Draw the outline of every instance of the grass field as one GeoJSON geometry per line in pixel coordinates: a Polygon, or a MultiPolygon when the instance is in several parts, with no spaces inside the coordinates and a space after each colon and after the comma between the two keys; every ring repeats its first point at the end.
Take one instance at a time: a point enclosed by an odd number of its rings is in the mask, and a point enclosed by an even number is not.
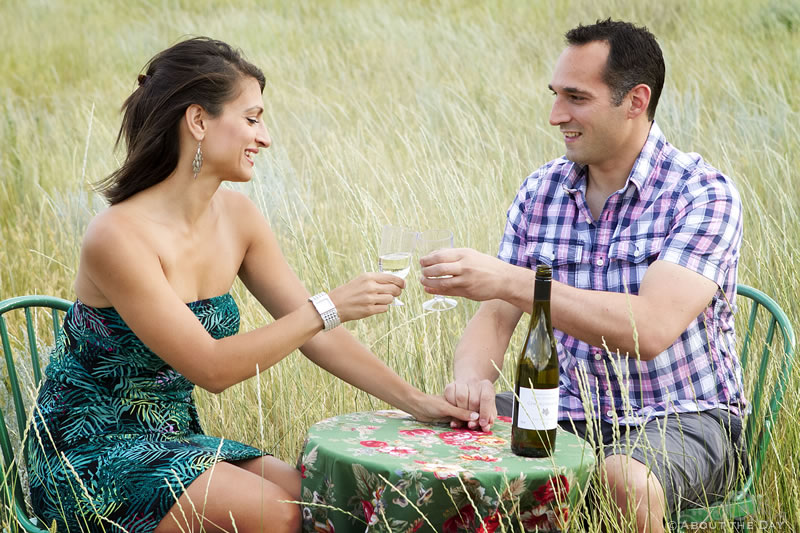
{"type": "MultiPolygon", "coordinates": [[[[524,177],[541,164],[564,153],[558,134],[547,122],[551,97],[547,84],[566,29],[609,16],[647,25],[659,39],[667,64],[667,82],[656,117],[667,138],[682,150],[695,151],[736,180],[745,206],[745,232],[739,280],[762,289],[780,302],[795,326],[798,322],[800,207],[797,191],[800,154],[800,2],[793,0],[547,2],[497,1],[255,1],[178,0],[110,2],[95,0],[3,0],[0,4],[0,234],[0,298],[36,292],[74,299],[72,287],[82,234],[90,218],[105,205],[90,187],[118,166],[122,153],[113,151],[121,103],[134,88],[142,66],[153,54],[187,35],[207,35],[233,43],[267,74],[265,119],[274,143],[257,161],[255,180],[241,188],[256,201],[272,224],[290,263],[312,292],[338,285],[375,266],[380,225],[392,222],[418,228],[451,227],[457,244],[494,254],[504,225],[505,211],[524,177]]],[[[259,446],[293,463],[309,425],[339,413],[382,407],[381,403],[328,375],[296,353],[262,374],[217,396],[197,392],[206,431],[259,446]]],[[[412,270],[402,309],[346,326],[380,357],[418,388],[437,393],[450,380],[452,349],[476,305],[465,300],[449,313],[421,315],[423,293],[412,270]]],[[[755,523],[783,531],[800,530],[798,465],[800,394],[793,378],[759,491],[764,503],[755,523]]],[[[271,319],[238,284],[243,331],[257,327],[271,319]]],[[[513,358],[519,343],[519,331],[506,357],[513,358]]]]}

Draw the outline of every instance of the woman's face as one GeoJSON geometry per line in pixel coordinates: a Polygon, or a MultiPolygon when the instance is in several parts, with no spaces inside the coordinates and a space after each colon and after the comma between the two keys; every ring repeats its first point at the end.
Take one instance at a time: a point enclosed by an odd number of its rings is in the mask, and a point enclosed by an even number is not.
{"type": "Polygon", "coordinates": [[[260,148],[268,148],[272,142],[262,121],[263,109],[263,99],[258,81],[252,77],[242,78],[239,84],[239,93],[237,97],[223,106],[222,112],[219,116],[208,119],[206,134],[202,144],[203,154],[203,171],[216,176],[223,180],[245,182],[252,178],[254,159],[260,148]]]}

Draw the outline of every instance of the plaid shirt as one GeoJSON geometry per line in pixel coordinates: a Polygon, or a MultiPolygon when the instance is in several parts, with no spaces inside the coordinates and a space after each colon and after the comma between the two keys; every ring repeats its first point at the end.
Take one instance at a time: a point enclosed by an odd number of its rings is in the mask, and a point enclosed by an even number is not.
{"type": "Polygon", "coordinates": [[[609,197],[599,218],[594,221],[585,200],[587,169],[562,157],[543,166],[526,179],[508,211],[507,222],[498,257],[511,264],[532,268],[537,264],[552,265],[554,280],[582,289],[637,294],[648,266],[658,259],[676,263],[713,281],[720,287],[709,305],[669,348],[650,361],[639,360],[635,355],[616,355],[555,330],[560,346],[560,419],[582,420],[588,415],[628,425],[644,423],[649,417],[723,407],[738,414],[744,403],[741,384],[741,370],[734,344],[733,306],[735,299],[737,266],[742,233],[741,202],[733,183],[696,154],[682,153],[668,143],[655,122],[623,188],[609,197]]]}

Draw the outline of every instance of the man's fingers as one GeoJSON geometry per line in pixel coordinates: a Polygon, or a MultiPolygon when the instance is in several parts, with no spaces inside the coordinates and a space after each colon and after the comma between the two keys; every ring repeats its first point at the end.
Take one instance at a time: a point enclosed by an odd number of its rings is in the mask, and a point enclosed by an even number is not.
{"type": "Polygon", "coordinates": [[[459,406],[457,396],[458,384],[454,383],[450,383],[446,385],[443,395],[446,402],[452,406],[452,413],[449,413],[452,419],[449,425],[453,428],[458,428],[463,427],[465,421],[474,421],[479,418],[479,414],[475,411],[463,408],[459,406]]]}
{"type": "Polygon", "coordinates": [[[422,276],[419,281],[423,285],[425,289],[440,290],[449,290],[456,289],[463,285],[462,281],[459,277],[434,278],[422,276]]]}
{"type": "Polygon", "coordinates": [[[446,400],[450,403],[454,405],[458,405],[456,399],[455,391],[456,389],[456,383],[450,383],[445,386],[443,395],[446,400]]]}
{"type": "Polygon", "coordinates": [[[438,263],[430,266],[424,267],[420,270],[423,277],[428,278],[436,278],[442,276],[450,276],[454,274],[454,267],[458,263],[438,263]]]}
{"type": "Polygon", "coordinates": [[[444,249],[433,252],[420,258],[420,264],[422,267],[426,267],[440,263],[448,263],[456,261],[462,256],[459,249],[449,248],[451,249],[444,249]]]}
{"type": "Polygon", "coordinates": [[[470,407],[470,391],[469,386],[463,383],[455,383],[455,405],[462,408],[466,409],[470,407]]]}
{"type": "Polygon", "coordinates": [[[462,421],[466,421],[467,427],[471,429],[480,429],[484,431],[489,431],[496,417],[496,409],[494,404],[495,392],[491,382],[486,380],[476,383],[451,383],[446,386],[444,392],[444,397],[447,402],[454,405],[465,413],[470,415],[468,417],[456,416],[457,420],[451,421],[451,428],[462,427],[462,421]]]}
{"type": "Polygon", "coordinates": [[[480,412],[482,401],[482,382],[477,383],[473,384],[469,387],[469,409],[476,412],[480,412]]]}
{"type": "Polygon", "coordinates": [[[483,382],[483,386],[480,393],[479,424],[484,431],[488,431],[492,426],[496,416],[495,393],[493,386],[487,382],[483,382]]]}
{"type": "Polygon", "coordinates": [[[477,383],[472,383],[468,385],[469,394],[468,407],[470,410],[479,414],[479,416],[467,422],[468,427],[471,429],[478,429],[479,426],[483,427],[485,425],[481,423],[480,412],[482,408],[482,390],[485,386],[484,382],[479,382],[477,383]]]}

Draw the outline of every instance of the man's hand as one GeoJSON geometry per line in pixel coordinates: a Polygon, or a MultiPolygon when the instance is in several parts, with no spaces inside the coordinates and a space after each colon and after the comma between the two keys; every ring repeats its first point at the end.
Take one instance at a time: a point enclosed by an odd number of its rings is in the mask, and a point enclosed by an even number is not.
{"type": "Polygon", "coordinates": [[[419,401],[413,402],[413,408],[409,411],[415,419],[425,422],[434,422],[451,421],[451,425],[456,426],[461,426],[466,420],[473,424],[478,420],[479,416],[478,411],[472,411],[460,408],[451,402],[448,402],[443,396],[423,394],[419,401]]]}
{"type": "MultiPolygon", "coordinates": [[[[483,431],[489,431],[497,415],[495,403],[495,390],[491,381],[487,380],[466,382],[452,382],[445,387],[444,394],[445,399],[452,404],[466,410],[479,413],[479,419],[467,421],[467,428],[472,429],[479,428],[483,431]]],[[[450,423],[452,427],[460,427],[460,422],[454,421],[450,423]]]]}
{"type": "Polygon", "coordinates": [[[505,282],[505,274],[510,265],[496,258],[469,248],[459,248],[457,249],[445,249],[437,251],[421,258],[422,276],[421,282],[429,294],[437,294],[464,297],[477,301],[483,301],[501,298],[501,293],[507,286],[505,282]],[[452,276],[446,278],[441,276],[452,276]]]}

